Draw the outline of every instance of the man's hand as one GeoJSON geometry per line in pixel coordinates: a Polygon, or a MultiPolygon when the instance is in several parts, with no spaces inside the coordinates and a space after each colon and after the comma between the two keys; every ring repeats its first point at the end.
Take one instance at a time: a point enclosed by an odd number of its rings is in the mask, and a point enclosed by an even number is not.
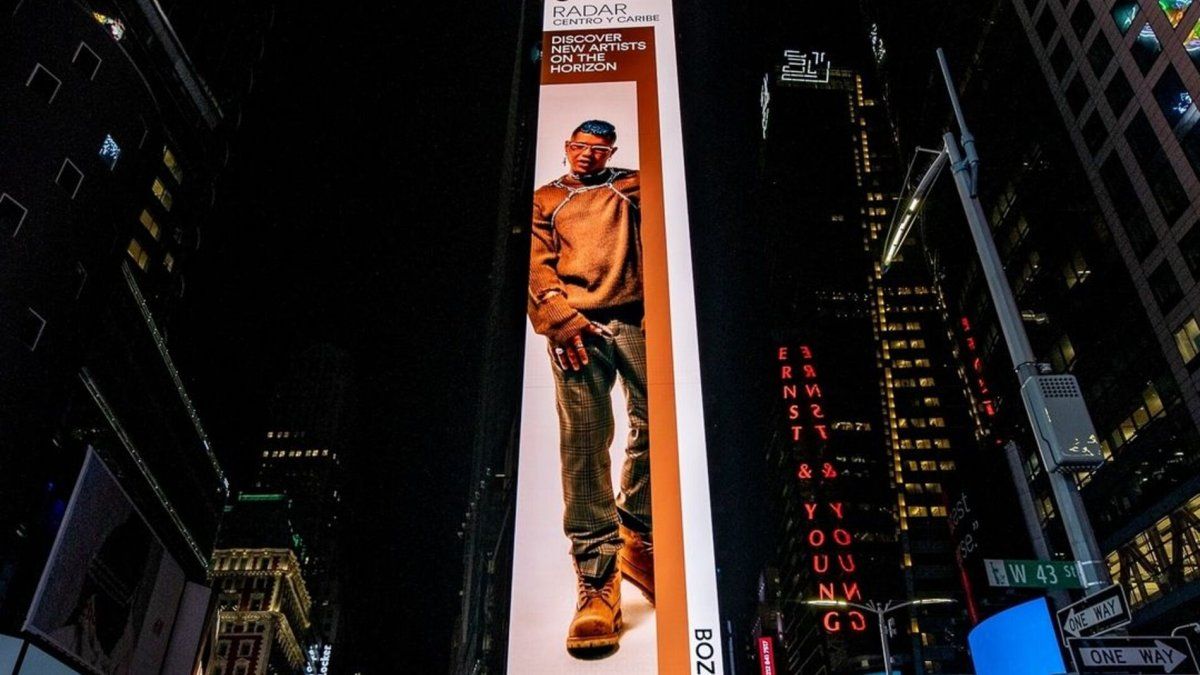
{"type": "Polygon", "coordinates": [[[560,368],[567,370],[579,371],[585,366],[589,364],[589,360],[583,338],[585,334],[603,337],[612,337],[611,332],[602,325],[592,322],[583,328],[580,332],[570,339],[567,344],[555,346],[554,353],[560,368]]]}

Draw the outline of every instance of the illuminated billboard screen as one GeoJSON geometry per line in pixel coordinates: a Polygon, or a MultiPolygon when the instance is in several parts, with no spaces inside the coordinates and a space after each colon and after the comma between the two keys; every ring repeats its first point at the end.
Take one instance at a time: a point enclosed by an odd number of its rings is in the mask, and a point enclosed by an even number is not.
{"type": "Polygon", "coordinates": [[[31,607],[24,629],[40,635],[74,657],[80,666],[97,673],[159,673],[168,657],[168,649],[176,619],[185,619],[178,612],[187,581],[182,569],[163,546],[103,462],[90,450],[31,607]]]}
{"type": "Polygon", "coordinates": [[[509,674],[722,672],[693,291],[671,3],[664,0],[601,4],[567,0],[545,3],[530,259],[527,330],[517,489],[508,662],[509,674]]]}
{"type": "Polygon", "coordinates": [[[968,638],[973,662],[979,675],[1056,675],[1066,670],[1051,614],[1045,598],[1038,598],[1010,608],[987,619],[973,629],[968,638]]]}

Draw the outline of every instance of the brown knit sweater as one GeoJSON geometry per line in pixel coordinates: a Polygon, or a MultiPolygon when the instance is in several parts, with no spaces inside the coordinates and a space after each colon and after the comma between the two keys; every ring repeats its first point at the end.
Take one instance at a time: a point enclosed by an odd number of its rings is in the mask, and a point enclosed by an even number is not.
{"type": "Polygon", "coordinates": [[[534,195],[528,311],[535,331],[558,343],[566,343],[589,323],[586,313],[638,305],[642,302],[642,250],[640,238],[640,184],[638,171],[608,168],[595,175],[581,178],[566,175],[536,190],[534,195]]]}

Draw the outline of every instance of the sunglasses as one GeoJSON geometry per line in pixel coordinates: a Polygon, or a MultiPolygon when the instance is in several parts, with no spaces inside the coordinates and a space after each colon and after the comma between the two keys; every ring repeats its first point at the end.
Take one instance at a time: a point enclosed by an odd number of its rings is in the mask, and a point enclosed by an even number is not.
{"type": "Polygon", "coordinates": [[[568,142],[566,146],[569,152],[578,153],[588,152],[601,157],[611,155],[615,148],[611,146],[601,145],[596,145],[579,142],[568,142]]]}

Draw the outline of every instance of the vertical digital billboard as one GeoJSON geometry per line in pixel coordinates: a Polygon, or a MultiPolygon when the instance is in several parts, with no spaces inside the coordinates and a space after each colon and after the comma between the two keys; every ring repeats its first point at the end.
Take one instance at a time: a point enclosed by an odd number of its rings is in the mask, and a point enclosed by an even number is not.
{"type": "Polygon", "coordinates": [[[666,0],[634,0],[618,3],[547,0],[544,13],[529,278],[528,313],[517,488],[508,660],[508,673],[723,673],[713,558],[712,535],[671,3],[666,0]]]}

